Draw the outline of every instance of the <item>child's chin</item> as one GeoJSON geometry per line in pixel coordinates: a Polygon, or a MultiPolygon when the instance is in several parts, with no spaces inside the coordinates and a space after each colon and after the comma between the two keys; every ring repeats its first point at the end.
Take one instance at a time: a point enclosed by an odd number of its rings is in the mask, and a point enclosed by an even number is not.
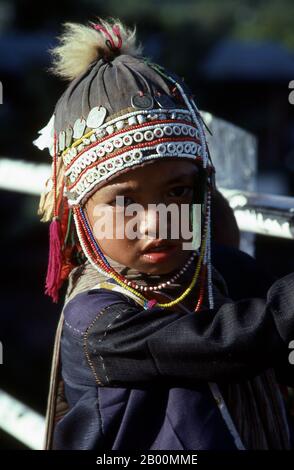
{"type": "Polygon", "coordinates": [[[146,274],[155,275],[165,275],[171,273],[180,268],[180,266],[176,265],[175,267],[174,263],[168,262],[165,263],[155,264],[151,266],[150,265],[146,266],[140,266],[139,271],[146,274]]]}

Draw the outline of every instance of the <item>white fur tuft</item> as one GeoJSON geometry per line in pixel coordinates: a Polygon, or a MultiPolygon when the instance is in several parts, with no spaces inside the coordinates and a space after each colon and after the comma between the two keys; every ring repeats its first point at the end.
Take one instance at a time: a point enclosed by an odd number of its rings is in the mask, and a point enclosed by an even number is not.
{"type": "Polygon", "coordinates": [[[63,34],[58,37],[60,43],[55,47],[50,50],[53,58],[52,65],[50,71],[55,75],[67,80],[72,80],[87,70],[90,64],[95,61],[104,56],[111,60],[118,54],[128,54],[134,56],[138,56],[142,54],[142,45],[136,46],[136,27],[132,30],[126,27],[120,20],[113,18],[106,20],[98,18],[96,23],[106,28],[113,38],[116,46],[119,41],[112,30],[113,26],[119,26],[122,42],[122,46],[119,52],[113,52],[106,44],[107,37],[100,31],[95,30],[91,25],[86,25],[68,22],[63,24],[64,30],[63,34]]]}

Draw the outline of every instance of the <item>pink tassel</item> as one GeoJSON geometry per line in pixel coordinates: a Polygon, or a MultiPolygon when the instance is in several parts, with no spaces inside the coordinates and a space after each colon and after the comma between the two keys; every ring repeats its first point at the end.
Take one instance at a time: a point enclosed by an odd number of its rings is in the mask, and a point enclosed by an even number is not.
{"type": "Polygon", "coordinates": [[[49,236],[49,257],[47,273],[46,278],[46,286],[45,294],[50,296],[55,303],[59,302],[58,301],[58,293],[60,286],[60,282],[62,263],[62,257],[61,234],[61,229],[60,220],[56,217],[54,217],[50,225],[49,236]]]}

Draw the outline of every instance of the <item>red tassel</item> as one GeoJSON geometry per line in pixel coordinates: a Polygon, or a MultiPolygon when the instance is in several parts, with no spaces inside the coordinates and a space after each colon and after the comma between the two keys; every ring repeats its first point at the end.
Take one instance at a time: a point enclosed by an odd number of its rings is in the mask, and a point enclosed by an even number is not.
{"type": "Polygon", "coordinates": [[[61,275],[62,261],[62,256],[61,229],[60,220],[56,217],[54,217],[50,225],[49,236],[49,259],[47,272],[46,279],[46,286],[45,294],[50,296],[55,303],[59,302],[58,301],[58,293],[60,286],[61,275]]]}

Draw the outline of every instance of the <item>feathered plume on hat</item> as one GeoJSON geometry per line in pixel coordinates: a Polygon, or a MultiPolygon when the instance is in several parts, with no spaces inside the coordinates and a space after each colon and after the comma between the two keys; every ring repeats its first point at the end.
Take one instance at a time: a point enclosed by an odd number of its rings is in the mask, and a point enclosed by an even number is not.
{"type": "Polygon", "coordinates": [[[105,20],[99,18],[94,22],[90,22],[86,25],[65,22],[63,32],[58,39],[58,45],[50,51],[53,59],[50,71],[57,76],[70,82],[57,103],[49,123],[39,132],[40,136],[33,142],[41,149],[48,148],[52,159],[52,174],[41,197],[38,212],[43,222],[51,221],[49,259],[45,292],[57,302],[59,289],[74,265],[74,253],[87,257],[97,270],[105,274],[105,266],[97,261],[97,253],[91,253],[82,234],[85,229],[82,208],[86,201],[97,189],[126,168],[148,164],[152,160],[164,158],[188,158],[204,169],[212,169],[204,132],[202,119],[191,92],[182,79],[142,56],[142,46],[136,44],[136,27],[129,29],[120,20],[113,18],[105,20]],[[71,226],[73,213],[74,227],[71,226]]]}
{"type": "Polygon", "coordinates": [[[64,24],[64,33],[59,37],[60,45],[50,50],[53,57],[53,65],[50,70],[57,76],[66,80],[73,80],[87,70],[91,63],[96,62],[101,58],[108,60],[113,60],[118,54],[125,54],[136,57],[142,55],[142,45],[136,45],[136,25],[133,30],[129,29],[118,19],[112,18],[105,20],[98,18],[98,23],[89,22],[89,26],[68,22],[64,24]]]}

